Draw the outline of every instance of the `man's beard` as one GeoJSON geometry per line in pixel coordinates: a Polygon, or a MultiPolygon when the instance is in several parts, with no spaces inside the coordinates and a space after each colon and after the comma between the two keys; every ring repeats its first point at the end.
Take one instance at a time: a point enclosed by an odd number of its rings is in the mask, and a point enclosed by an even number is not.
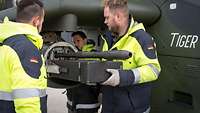
{"type": "Polygon", "coordinates": [[[117,26],[113,27],[109,27],[109,29],[117,38],[119,35],[119,30],[117,26]]]}

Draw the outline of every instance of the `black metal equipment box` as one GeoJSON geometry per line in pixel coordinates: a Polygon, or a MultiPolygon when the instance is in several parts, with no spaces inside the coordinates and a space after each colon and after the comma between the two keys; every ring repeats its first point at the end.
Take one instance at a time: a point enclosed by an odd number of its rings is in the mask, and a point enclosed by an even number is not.
{"type": "Polygon", "coordinates": [[[78,82],[83,83],[99,83],[103,82],[109,78],[110,76],[110,75],[107,71],[106,73],[106,69],[121,69],[122,67],[122,62],[105,61],[89,60],[60,60],[58,61],[53,61],[55,64],[59,66],[59,70],[60,72],[59,74],[55,74],[51,73],[49,74],[49,78],[56,78],[62,80],[66,80],[78,82]]]}

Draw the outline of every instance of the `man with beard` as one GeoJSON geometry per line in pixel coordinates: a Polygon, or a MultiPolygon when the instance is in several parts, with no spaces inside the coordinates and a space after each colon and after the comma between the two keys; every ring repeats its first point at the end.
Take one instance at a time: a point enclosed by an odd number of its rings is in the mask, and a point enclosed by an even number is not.
{"type": "Polygon", "coordinates": [[[103,47],[103,51],[120,50],[126,50],[132,53],[134,55],[130,58],[125,60],[119,60],[123,62],[123,69],[118,70],[116,69],[107,69],[107,71],[111,76],[104,82],[101,84],[103,85],[102,90],[103,99],[102,100],[102,113],[149,113],[150,109],[150,98],[152,81],[155,81],[158,77],[161,70],[157,57],[155,45],[152,37],[146,32],[144,27],[142,23],[137,23],[134,19],[129,13],[127,4],[127,0],[105,0],[104,13],[105,20],[104,22],[108,27],[109,31],[114,35],[113,41],[109,42],[105,36],[105,39],[103,47]]]}

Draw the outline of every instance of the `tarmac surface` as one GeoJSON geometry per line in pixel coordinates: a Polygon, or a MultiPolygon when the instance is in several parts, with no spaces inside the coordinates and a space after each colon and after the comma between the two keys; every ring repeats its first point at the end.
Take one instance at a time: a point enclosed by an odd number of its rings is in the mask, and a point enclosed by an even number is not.
{"type": "Polygon", "coordinates": [[[60,89],[48,88],[47,90],[48,98],[47,103],[48,109],[48,113],[68,113],[67,110],[66,104],[67,98],[65,94],[62,93],[66,90],[64,89],[60,89]]]}

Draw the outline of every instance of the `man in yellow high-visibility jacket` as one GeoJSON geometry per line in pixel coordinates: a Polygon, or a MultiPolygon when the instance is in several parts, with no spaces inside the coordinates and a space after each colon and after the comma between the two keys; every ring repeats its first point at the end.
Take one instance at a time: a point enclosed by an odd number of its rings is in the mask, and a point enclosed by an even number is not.
{"type": "Polygon", "coordinates": [[[0,51],[0,112],[3,113],[47,113],[47,100],[46,89],[47,85],[46,74],[46,70],[44,64],[43,58],[40,53],[43,43],[42,37],[38,34],[41,30],[44,17],[45,13],[44,12],[43,3],[39,0],[22,0],[17,3],[17,13],[16,22],[9,21],[8,17],[4,19],[3,23],[0,23],[0,44],[1,42],[0,51]]]}
{"type": "Polygon", "coordinates": [[[106,81],[101,84],[103,85],[102,90],[102,113],[149,113],[150,109],[150,101],[151,87],[152,81],[155,81],[158,77],[161,70],[158,60],[156,52],[155,44],[150,35],[146,32],[142,23],[137,23],[129,14],[127,3],[127,0],[105,0],[104,15],[105,19],[105,23],[108,27],[109,31],[111,31],[114,36],[114,40],[110,42],[108,40],[104,40],[103,51],[118,50],[126,50],[132,53],[134,55],[130,58],[125,60],[121,60],[123,63],[123,69],[118,70],[116,69],[106,69],[112,75],[106,81]]]}

